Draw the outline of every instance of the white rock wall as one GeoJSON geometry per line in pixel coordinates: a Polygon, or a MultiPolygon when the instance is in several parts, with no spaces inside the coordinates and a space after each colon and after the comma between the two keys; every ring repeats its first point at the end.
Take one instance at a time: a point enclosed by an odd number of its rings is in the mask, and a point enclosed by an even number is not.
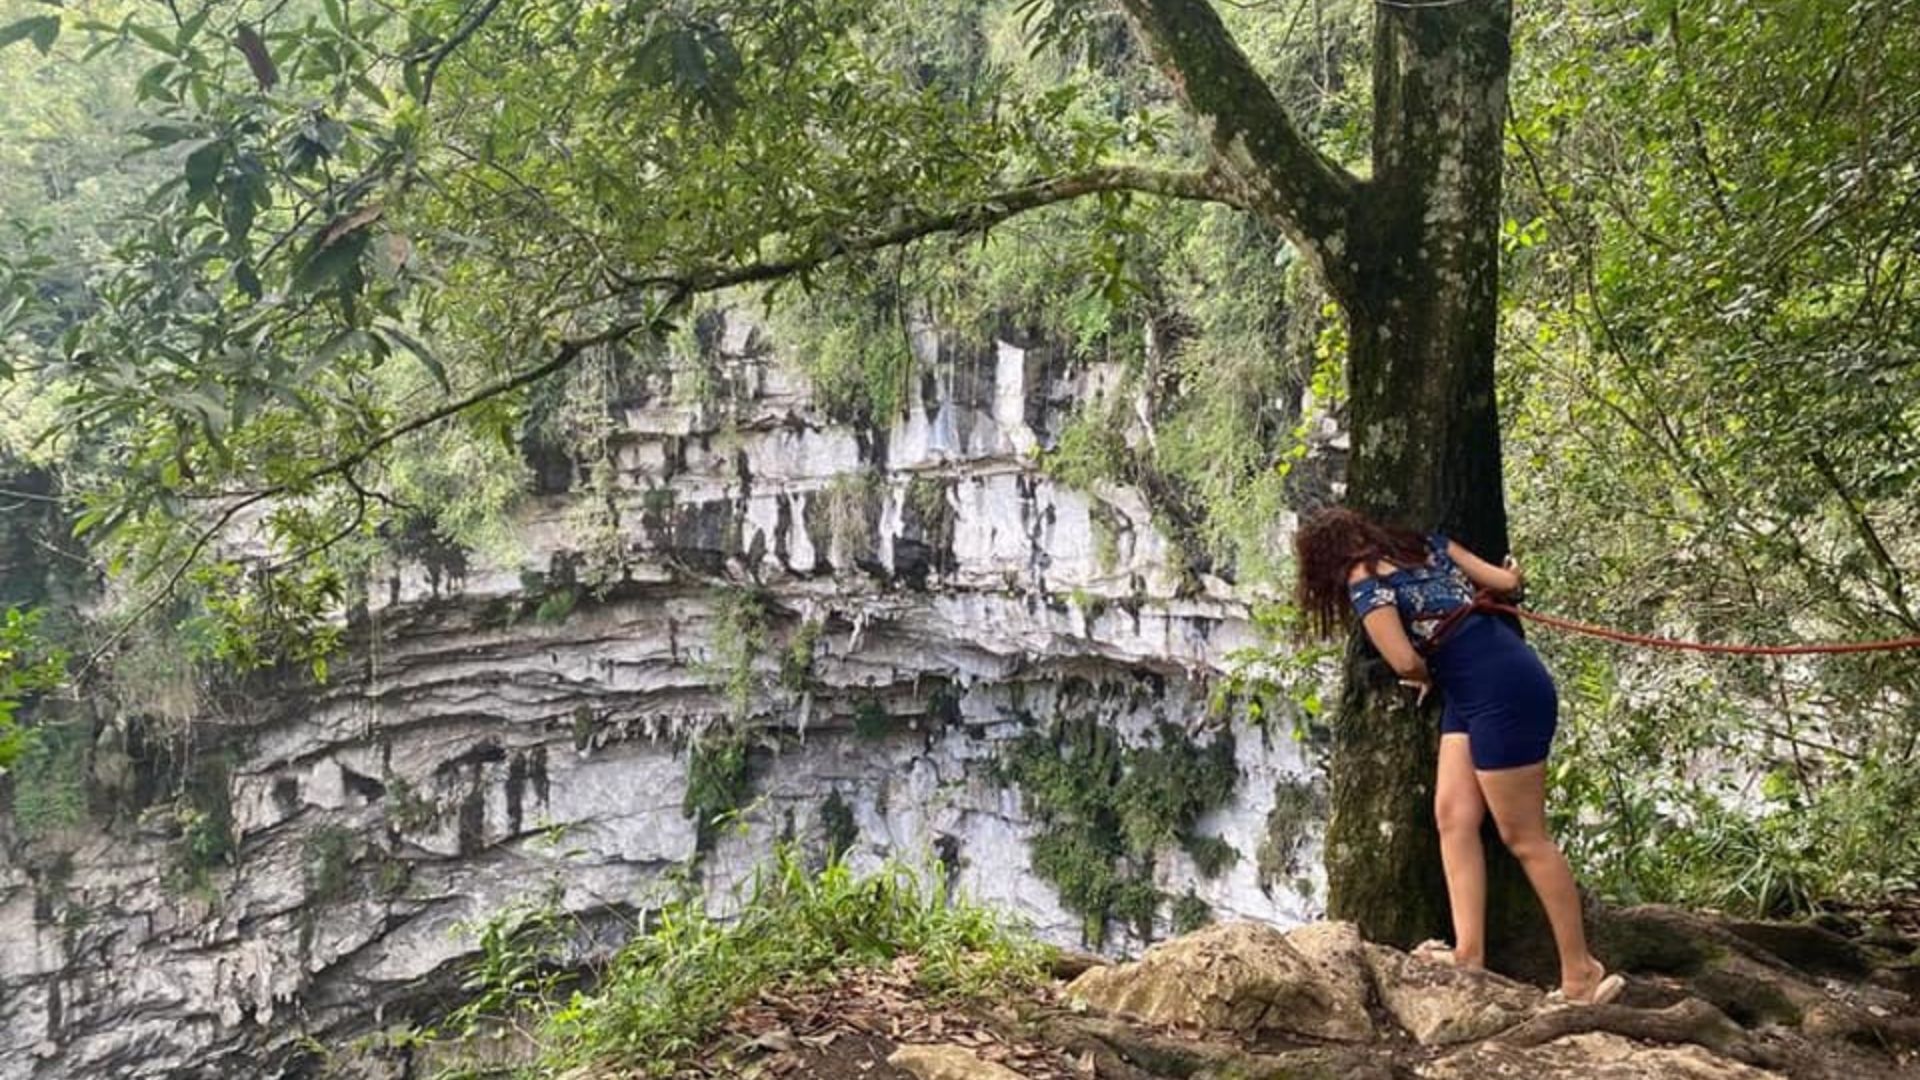
{"type": "MultiPolygon", "coordinates": [[[[919,333],[927,392],[884,434],[831,422],[740,320],[722,335],[734,385],[752,388],[729,409],[676,404],[661,386],[616,403],[622,428],[614,444],[628,580],[556,622],[535,617],[528,574],[556,581],[577,552],[576,495],[532,499],[521,519],[522,557],[437,584],[422,567],[395,567],[327,687],[277,687],[214,719],[229,725],[200,741],[225,753],[238,859],[195,892],[167,886],[169,839],[125,819],[76,836],[12,843],[0,870],[0,1077],[271,1076],[299,1058],[302,1034],[327,1044],[447,1003],[474,943],[462,925],[553,892],[591,940],[615,941],[695,856],[698,831],[682,812],[689,736],[729,722],[718,664],[725,590],[754,584],[771,614],[752,677],[753,801],[696,864],[712,904],[725,911],[783,831],[817,845],[823,801],[837,792],[858,825],[853,860],[951,858],[960,889],[1063,943],[1078,944],[1081,922],[1028,867],[1032,826],[1019,795],[993,779],[997,745],[1061,713],[1089,713],[1135,736],[1165,721],[1205,739],[1231,733],[1242,777],[1235,798],[1200,823],[1242,855],[1226,874],[1206,880],[1177,849],[1155,866],[1167,893],[1193,891],[1221,914],[1294,924],[1319,914],[1318,855],[1300,852],[1300,883],[1262,889],[1256,864],[1277,782],[1308,782],[1311,765],[1284,731],[1269,740],[1237,718],[1207,719],[1210,687],[1236,650],[1255,645],[1240,596],[1216,579],[1185,590],[1138,491],[1069,491],[1034,467],[1073,400],[1106,371],[1062,377],[1064,366],[1004,341],[978,355],[942,355],[936,335],[919,333]],[[781,685],[780,653],[806,621],[823,627],[805,684],[781,685]],[[887,713],[884,732],[856,732],[857,714],[887,713]]],[[[110,764],[127,736],[105,733],[96,760],[110,764]]],[[[1140,945],[1116,925],[1109,949],[1140,945]]]]}

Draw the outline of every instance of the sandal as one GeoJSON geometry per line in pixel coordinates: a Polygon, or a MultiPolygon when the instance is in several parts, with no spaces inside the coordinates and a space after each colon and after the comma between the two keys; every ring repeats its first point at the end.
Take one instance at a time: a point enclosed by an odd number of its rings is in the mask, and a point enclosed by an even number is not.
{"type": "Polygon", "coordinates": [[[1562,989],[1556,988],[1545,995],[1544,1002],[1548,1007],[1602,1005],[1609,1004],[1618,999],[1625,990],[1626,982],[1623,976],[1606,972],[1604,965],[1600,965],[1603,974],[1595,986],[1591,997],[1584,999],[1575,999],[1567,997],[1562,989]]]}
{"type": "Polygon", "coordinates": [[[1454,947],[1439,939],[1429,939],[1414,947],[1409,953],[1412,958],[1426,962],[1447,965],[1463,971],[1481,971],[1481,967],[1461,964],[1457,958],[1454,947]]]}

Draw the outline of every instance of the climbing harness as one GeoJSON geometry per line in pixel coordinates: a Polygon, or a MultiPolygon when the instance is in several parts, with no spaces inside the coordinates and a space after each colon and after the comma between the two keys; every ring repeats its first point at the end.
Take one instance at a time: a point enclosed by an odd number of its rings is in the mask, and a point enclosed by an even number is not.
{"type": "Polygon", "coordinates": [[[1699,642],[1661,636],[1638,634],[1525,609],[1497,599],[1491,591],[1481,590],[1470,603],[1443,614],[1416,617],[1417,621],[1436,620],[1440,623],[1421,648],[1423,652],[1430,652],[1469,615],[1476,613],[1504,614],[1571,632],[1633,645],[1705,653],[1772,656],[1885,652],[1920,648],[1920,636],[1915,636],[1859,642],[1839,642],[1769,645],[1699,642]]]}

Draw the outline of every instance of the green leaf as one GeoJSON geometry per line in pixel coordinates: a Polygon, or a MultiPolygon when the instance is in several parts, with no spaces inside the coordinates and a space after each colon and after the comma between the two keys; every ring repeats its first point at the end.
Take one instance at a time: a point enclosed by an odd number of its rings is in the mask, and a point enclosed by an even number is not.
{"type": "Polygon", "coordinates": [[[197,137],[203,134],[202,129],[193,125],[174,123],[155,123],[144,125],[135,129],[135,133],[149,140],[152,145],[144,149],[150,149],[173,144],[197,137]]]}
{"type": "Polygon", "coordinates": [[[213,194],[218,173],[224,160],[226,149],[222,142],[210,141],[203,144],[189,154],[185,160],[183,174],[188,186],[189,199],[200,202],[213,194]]]}
{"type": "Polygon", "coordinates": [[[92,509],[81,515],[73,527],[72,534],[75,540],[96,532],[102,539],[112,537],[132,511],[132,506],[123,505],[103,505],[92,509]]]}
{"type": "Polygon", "coordinates": [[[296,266],[293,283],[296,290],[305,293],[317,292],[345,280],[350,271],[356,268],[367,244],[368,234],[363,228],[349,232],[330,243],[317,243],[305,253],[296,266]]]}
{"type": "Polygon", "coordinates": [[[184,20],[175,36],[174,43],[177,50],[184,52],[189,44],[205,25],[214,9],[212,4],[202,6],[198,12],[184,20]]]}
{"type": "Polygon", "coordinates": [[[237,184],[231,183],[223,186],[222,219],[228,233],[230,249],[243,256],[248,250],[246,242],[251,232],[255,218],[255,205],[247,183],[243,180],[237,184]]]}
{"type": "Polygon", "coordinates": [[[291,387],[276,382],[268,384],[267,389],[270,396],[301,413],[317,424],[323,422],[323,418],[308,399],[291,387]]]}
{"type": "Polygon", "coordinates": [[[142,74],[136,84],[136,100],[157,99],[174,99],[175,95],[168,94],[165,84],[177,65],[174,61],[168,60],[155,65],[142,74]]]}
{"type": "Polygon", "coordinates": [[[366,349],[371,343],[371,339],[367,333],[357,328],[339,332],[327,341],[300,367],[293,380],[295,386],[305,385],[312,377],[339,357],[352,349],[366,349]]]}
{"type": "Polygon", "coordinates": [[[129,25],[127,29],[136,37],[151,47],[171,56],[178,56],[181,52],[172,37],[154,28],[140,25],[129,25]]]}
{"type": "Polygon", "coordinates": [[[382,90],[365,75],[355,75],[351,83],[363,95],[383,109],[389,108],[389,100],[382,90]]]}
{"type": "Polygon", "coordinates": [[[60,32],[61,22],[58,15],[41,15],[27,17],[0,29],[0,49],[22,40],[30,40],[42,56],[48,55],[60,32]]]}
{"type": "Polygon", "coordinates": [[[444,366],[427,346],[403,327],[387,320],[382,320],[375,324],[374,331],[415,355],[432,376],[443,392],[451,392],[450,382],[444,366]]]}

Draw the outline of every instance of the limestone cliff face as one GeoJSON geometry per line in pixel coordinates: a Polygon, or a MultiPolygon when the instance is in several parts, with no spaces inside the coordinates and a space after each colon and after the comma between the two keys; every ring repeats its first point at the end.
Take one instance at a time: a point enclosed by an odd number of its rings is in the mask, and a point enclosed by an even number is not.
{"type": "MultiPolygon", "coordinates": [[[[578,466],[558,456],[538,462],[542,490],[518,522],[523,554],[507,566],[446,554],[394,569],[353,623],[350,650],[326,685],[272,685],[203,717],[186,766],[209,813],[230,815],[234,850],[195,885],[180,882],[181,838],[126,810],[50,837],[11,837],[0,873],[0,1077],[270,1076],[299,1061],[305,1037],[330,1045],[447,1003],[476,941],[464,927],[518,903],[553,901],[579,918],[584,951],[614,943],[675,880],[689,873],[723,911],[779,837],[819,851],[833,834],[857,864],[893,857],[947,863],[960,890],[1029,922],[1046,938],[1078,945],[1084,922],[1030,866],[1035,817],[995,766],[1009,741],[1065,719],[1090,720],[1131,740],[1232,740],[1236,790],[1192,831],[1224,840],[1240,857],[1209,878],[1177,844],[1162,850],[1151,872],[1169,898],[1191,893],[1217,913],[1291,925],[1319,914],[1310,763],[1283,723],[1270,734],[1209,703],[1233,652],[1257,644],[1233,586],[1182,573],[1136,490],[1070,491],[1039,472],[1034,453],[1109,372],[1074,372],[1009,342],[931,363],[906,417],[885,431],[834,422],[745,321],[711,324],[727,383],[723,405],[685,405],[663,378],[613,402],[612,471],[583,488],[578,466]],[[731,818],[703,828],[687,814],[689,782],[731,791],[731,818]],[[745,730],[744,768],[714,768],[712,749],[745,730]],[[589,546],[582,507],[601,515],[589,546]]],[[[139,724],[102,720],[90,771],[137,808],[144,753],[139,724]]],[[[1141,941],[1116,920],[1105,946],[1127,952],[1141,941]]],[[[929,361],[945,346],[927,333],[915,345],[929,361]]]]}

